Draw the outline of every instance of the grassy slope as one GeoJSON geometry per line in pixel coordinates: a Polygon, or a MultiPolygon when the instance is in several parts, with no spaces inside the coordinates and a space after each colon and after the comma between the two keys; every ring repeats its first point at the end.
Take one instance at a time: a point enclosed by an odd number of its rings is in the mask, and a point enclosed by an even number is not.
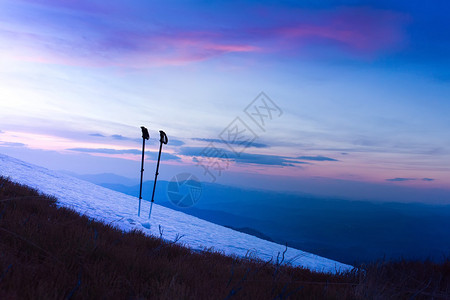
{"type": "Polygon", "coordinates": [[[148,237],[139,232],[125,233],[111,226],[94,221],[71,210],[57,207],[55,199],[0,177],[0,299],[61,299],[124,298],[139,299],[143,298],[162,299],[306,299],[329,298],[333,299],[382,298],[407,298],[411,297],[443,299],[450,294],[450,261],[440,265],[426,262],[395,262],[366,266],[365,271],[334,275],[315,273],[305,269],[286,267],[254,260],[225,256],[216,252],[207,251],[200,253],[194,252],[176,243],[171,243],[155,237],[148,237]]]}

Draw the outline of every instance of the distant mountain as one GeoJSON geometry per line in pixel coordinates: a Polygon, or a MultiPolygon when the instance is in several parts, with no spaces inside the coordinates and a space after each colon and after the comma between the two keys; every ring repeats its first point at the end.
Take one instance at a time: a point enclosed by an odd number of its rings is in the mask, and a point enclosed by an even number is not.
{"type": "Polygon", "coordinates": [[[252,235],[268,241],[274,242],[271,238],[264,234],[254,229],[247,227],[237,228],[230,226],[226,226],[224,227],[230,228],[234,230],[252,235]]]}
{"type": "Polygon", "coordinates": [[[61,172],[74,177],[96,184],[100,185],[105,184],[120,184],[126,186],[130,186],[135,185],[139,183],[139,179],[134,179],[126,177],[111,173],[89,174],[85,174],[81,175],[73,172],[63,171],[61,171],[61,172]]]}
{"type": "MultiPolygon", "coordinates": [[[[162,206],[157,204],[153,205],[152,218],[148,220],[149,205],[148,201],[142,201],[141,217],[137,216],[138,204],[138,199],[76,178],[40,167],[0,154],[0,175],[8,177],[12,180],[37,189],[46,194],[55,196],[58,200],[58,204],[75,210],[87,216],[117,227],[125,231],[140,230],[146,234],[159,235],[168,240],[176,240],[180,238],[182,243],[196,250],[213,249],[243,257],[247,255],[255,256],[266,261],[272,259],[285,250],[285,246],[264,240],[244,233],[238,232],[162,206]]],[[[333,273],[342,270],[352,270],[351,266],[289,247],[285,255],[285,262],[317,271],[333,273]]]]}
{"type": "MultiPolygon", "coordinates": [[[[182,208],[172,205],[167,196],[167,181],[158,181],[156,196],[156,203],[223,226],[230,226],[234,228],[250,228],[269,237],[278,243],[283,244],[287,242],[289,246],[350,264],[357,263],[366,263],[382,259],[398,259],[402,258],[441,261],[450,251],[450,205],[431,205],[416,203],[388,203],[319,198],[309,195],[298,195],[247,189],[208,183],[203,185],[202,197],[194,207],[182,208]]],[[[120,184],[103,184],[101,185],[136,197],[139,192],[139,185],[127,186],[120,184]]],[[[144,198],[150,199],[153,186],[153,181],[148,181],[144,183],[144,198]]]]}

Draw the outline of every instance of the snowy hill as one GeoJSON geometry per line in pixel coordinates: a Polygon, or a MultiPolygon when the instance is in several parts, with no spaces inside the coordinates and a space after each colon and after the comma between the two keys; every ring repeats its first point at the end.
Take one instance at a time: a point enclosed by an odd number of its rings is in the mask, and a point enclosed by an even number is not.
{"type": "MultiPolygon", "coordinates": [[[[59,205],[71,208],[80,213],[104,222],[112,224],[125,231],[136,229],[140,230],[147,234],[160,236],[159,226],[163,231],[163,239],[174,240],[178,235],[183,236],[180,242],[194,249],[200,250],[211,247],[227,254],[234,254],[240,256],[250,255],[266,260],[272,259],[276,260],[277,254],[285,251],[285,246],[260,239],[256,237],[232,230],[162,206],[154,204],[150,224],[148,220],[149,202],[143,200],[142,204],[141,217],[137,217],[138,203],[138,198],[119,193],[73,177],[30,164],[5,155],[0,154],[0,175],[9,177],[14,181],[33,187],[47,194],[57,197],[59,205]]],[[[316,271],[333,273],[337,271],[352,270],[352,266],[344,264],[292,248],[288,248],[284,261],[295,266],[302,266],[316,271]]]]}

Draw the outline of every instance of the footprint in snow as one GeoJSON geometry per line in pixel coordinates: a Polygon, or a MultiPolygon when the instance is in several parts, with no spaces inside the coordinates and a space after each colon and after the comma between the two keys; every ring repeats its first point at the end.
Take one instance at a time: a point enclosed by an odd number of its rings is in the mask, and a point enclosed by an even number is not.
{"type": "Polygon", "coordinates": [[[140,224],[145,228],[150,229],[151,226],[149,222],[144,222],[140,224]]]}

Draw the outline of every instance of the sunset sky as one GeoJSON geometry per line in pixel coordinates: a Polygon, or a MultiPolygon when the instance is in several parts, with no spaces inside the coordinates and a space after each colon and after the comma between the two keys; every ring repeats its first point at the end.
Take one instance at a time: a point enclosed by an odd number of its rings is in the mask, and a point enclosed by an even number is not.
{"type": "MultiPolygon", "coordinates": [[[[377,186],[420,189],[424,191],[450,190],[450,4],[446,1],[180,1],[21,0],[0,0],[0,152],[46,167],[83,174],[111,173],[134,178],[139,176],[141,143],[140,125],[149,128],[151,138],[147,146],[146,177],[151,180],[158,148],[159,130],[165,130],[170,142],[163,149],[161,178],[168,179],[180,172],[191,172],[204,182],[212,182],[213,178],[205,169],[207,163],[217,183],[283,190],[302,190],[302,184],[314,178],[333,185],[343,181],[342,189],[351,194],[352,183],[377,186]],[[230,133],[237,131],[248,135],[243,140],[230,141],[230,133]],[[261,115],[254,114],[255,104],[261,115]]],[[[367,189],[361,188],[357,193],[359,198],[366,198],[367,189]]]]}

